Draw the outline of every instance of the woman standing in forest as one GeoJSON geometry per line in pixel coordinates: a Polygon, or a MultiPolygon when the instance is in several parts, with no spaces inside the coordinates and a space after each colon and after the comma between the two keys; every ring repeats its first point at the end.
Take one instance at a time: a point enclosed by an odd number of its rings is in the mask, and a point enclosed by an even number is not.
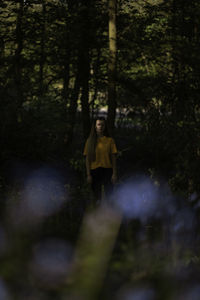
{"type": "Polygon", "coordinates": [[[108,198],[113,190],[113,184],[115,184],[117,179],[116,162],[116,156],[117,150],[114,139],[109,135],[107,127],[106,121],[103,117],[99,117],[95,119],[92,125],[90,134],[86,142],[84,150],[84,154],[86,158],[87,182],[92,185],[91,186],[95,200],[98,204],[102,198],[102,186],[104,186],[105,197],[108,198]]]}

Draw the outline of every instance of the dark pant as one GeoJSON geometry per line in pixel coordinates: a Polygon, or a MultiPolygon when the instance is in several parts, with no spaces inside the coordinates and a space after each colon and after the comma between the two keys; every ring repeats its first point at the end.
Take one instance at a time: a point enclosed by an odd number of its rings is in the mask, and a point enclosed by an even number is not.
{"type": "Polygon", "coordinates": [[[102,198],[102,186],[104,186],[104,188],[105,198],[108,199],[109,195],[112,193],[113,189],[113,185],[111,181],[112,174],[113,170],[112,168],[100,168],[102,167],[91,170],[92,181],[92,185],[91,185],[95,200],[96,201],[100,201],[102,198]]]}

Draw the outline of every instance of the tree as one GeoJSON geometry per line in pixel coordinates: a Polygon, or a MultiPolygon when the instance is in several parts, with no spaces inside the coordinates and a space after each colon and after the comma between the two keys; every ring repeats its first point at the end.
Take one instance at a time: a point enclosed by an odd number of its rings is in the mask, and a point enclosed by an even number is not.
{"type": "Polygon", "coordinates": [[[116,0],[110,0],[108,1],[109,21],[109,50],[108,71],[108,125],[110,129],[111,132],[113,132],[114,128],[116,109],[117,104],[116,101],[116,56],[117,52],[116,39],[116,0]]]}

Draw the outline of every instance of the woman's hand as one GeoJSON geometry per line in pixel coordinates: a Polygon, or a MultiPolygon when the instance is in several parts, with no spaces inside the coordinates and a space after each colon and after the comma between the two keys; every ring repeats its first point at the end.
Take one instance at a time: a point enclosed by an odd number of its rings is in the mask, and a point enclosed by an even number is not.
{"type": "Polygon", "coordinates": [[[90,184],[92,183],[92,176],[91,175],[87,175],[87,183],[90,184]]]}
{"type": "Polygon", "coordinates": [[[112,183],[115,184],[117,181],[117,175],[115,174],[113,174],[111,178],[112,183]]]}

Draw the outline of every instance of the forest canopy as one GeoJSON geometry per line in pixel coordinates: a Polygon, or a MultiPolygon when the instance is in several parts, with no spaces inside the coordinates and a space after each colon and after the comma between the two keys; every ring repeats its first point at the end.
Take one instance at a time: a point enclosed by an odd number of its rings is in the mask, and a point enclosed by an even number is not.
{"type": "MultiPolygon", "coordinates": [[[[193,161],[198,160],[199,138],[199,67],[200,63],[199,48],[199,34],[200,6],[198,1],[170,0],[146,1],[111,1],[53,0],[12,1],[1,1],[0,24],[1,28],[0,85],[1,109],[0,113],[2,149],[1,154],[2,160],[10,157],[45,158],[47,151],[49,157],[61,154],[64,158],[79,133],[82,141],[89,133],[91,119],[102,109],[108,109],[108,118],[115,127],[132,128],[133,135],[136,128],[141,130],[140,136],[148,143],[153,140],[146,155],[150,155],[155,166],[162,165],[162,161],[168,159],[169,169],[173,167],[176,176],[184,164],[184,172],[192,178],[198,171],[193,161]],[[111,58],[109,47],[109,20],[115,20],[116,31],[115,56],[113,61],[115,65],[113,73],[110,75],[109,63],[111,58]],[[113,12],[109,13],[110,5],[113,2],[113,12]]],[[[198,183],[193,183],[194,179],[190,179],[195,188],[198,183]]],[[[129,145],[135,143],[130,139],[129,145]]]]}

